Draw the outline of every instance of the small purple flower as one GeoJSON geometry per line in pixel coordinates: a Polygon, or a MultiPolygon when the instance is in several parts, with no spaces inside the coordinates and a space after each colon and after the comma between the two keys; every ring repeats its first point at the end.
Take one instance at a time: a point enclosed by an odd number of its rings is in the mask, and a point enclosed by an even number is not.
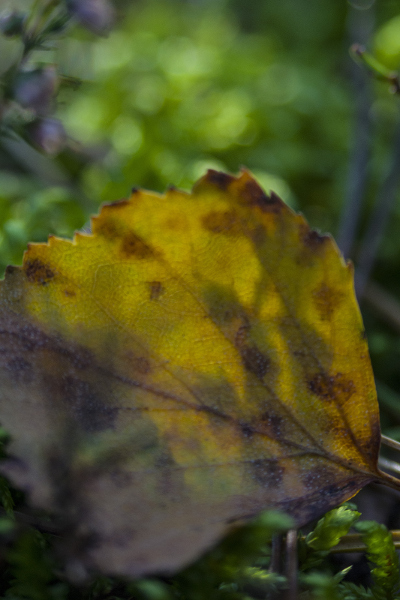
{"type": "Polygon", "coordinates": [[[106,34],[112,27],[114,19],[114,10],[108,0],[67,0],[67,6],[70,12],[82,25],[95,34],[102,35],[106,34]]]}
{"type": "Polygon", "coordinates": [[[55,68],[52,65],[47,67],[35,69],[28,71],[23,71],[18,74],[14,86],[14,97],[21,106],[33,110],[36,115],[45,116],[51,111],[53,98],[57,87],[58,80],[55,68]]]}
{"type": "Polygon", "coordinates": [[[44,118],[36,121],[29,125],[27,129],[28,134],[34,144],[48,154],[56,155],[64,148],[67,138],[66,133],[62,124],[58,119],[48,118],[44,118]]]}

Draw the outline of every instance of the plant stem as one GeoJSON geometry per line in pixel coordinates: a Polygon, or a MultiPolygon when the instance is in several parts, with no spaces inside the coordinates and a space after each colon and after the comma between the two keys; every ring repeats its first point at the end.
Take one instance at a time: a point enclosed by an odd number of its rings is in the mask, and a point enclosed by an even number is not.
{"type": "MultiPolygon", "coordinates": [[[[400,479],[393,476],[385,472],[378,469],[380,475],[380,479],[377,479],[376,482],[377,483],[385,485],[400,492],[400,479]]],[[[380,458],[380,464],[385,468],[391,468],[396,465],[397,467],[392,469],[397,472],[398,464],[393,461],[389,461],[386,459],[380,458]]]]}
{"type": "MultiPolygon", "coordinates": [[[[361,534],[345,534],[340,541],[336,546],[330,549],[330,553],[341,553],[362,552],[366,552],[366,545],[362,541],[361,534]]],[[[400,530],[393,530],[389,532],[392,534],[394,544],[397,549],[400,549],[400,530]]],[[[305,535],[300,539],[305,541],[305,535]]]]}
{"type": "Polygon", "coordinates": [[[361,299],[363,295],[376,259],[379,246],[395,201],[400,177],[400,118],[399,118],[394,138],[392,160],[389,170],[377,197],[376,202],[362,245],[359,255],[358,260],[355,279],[355,287],[358,298],[361,299]]]}
{"type": "MultiPolygon", "coordinates": [[[[381,443],[396,450],[400,451],[400,442],[397,441],[382,434],[381,437],[381,443]]],[[[400,465],[399,467],[399,473],[400,471],[400,465]]]]}
{"type": "MultiPolygon", "coordinates": [[[[361,69],[353,60],[350,65],[350,81],[353,88],[353,94],[355,102],[354,129],[349,159],[349,168],[345,200],[342,210],[337,239],[338,246],[346,259],[352,255],[352,250],[359,223],[360,214],[365,195],[368,177],[368,167],[370,152],[372,126],[370,112],[372,101],[371,82],[366,69],[361,69]]],[[[352,7],[349,12],[349,28],[348,35],[351,44],[355,38],[363,44],[367,44],[372,35],[374,27],[374,10],[372,6],[368,10],[360,11],[352,7]]]]}
{"type": "Polygon", "coordinates": [[[288,588],[285,596],[285,600],[296,600],[297,598],[298,585],[297,578],[298,567],[297,544],[297,529],[290,529],[286,535],[286,575],[288,583],[288,588]]]}

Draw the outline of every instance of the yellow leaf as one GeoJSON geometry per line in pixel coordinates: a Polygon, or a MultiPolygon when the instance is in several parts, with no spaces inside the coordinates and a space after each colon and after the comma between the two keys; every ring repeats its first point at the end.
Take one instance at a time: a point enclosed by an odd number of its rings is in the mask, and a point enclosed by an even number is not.
{"type": "Polygon", "coordinates": [[[198,556],[237,522],[270,507],[284,509],[301,525],[354,495],[365,483],[385,477],[376,469],[380,438],[377,401],[363,326],[353,290],[353,269],[345,264],[332,239],[312,231],[302,216],[294,213],[273,193],[268,197],[246,170],[238,178],[211,171],[195,185],[191,195],[171,188],[164,196],[138,190],[128,200],[109,204],[92,221],[93,234],[77,234],[72,242],[50,237],[48,244],[30,244],[22,268],[9,268],[0,288],[0,422],[11,433],[10,460],[2,467],[15,483],[28,491],[32,504],[57,513],[75,542],[74,555],[80,565],[108,573],[137,576],[153,572],[172,572],[198,556]]]}

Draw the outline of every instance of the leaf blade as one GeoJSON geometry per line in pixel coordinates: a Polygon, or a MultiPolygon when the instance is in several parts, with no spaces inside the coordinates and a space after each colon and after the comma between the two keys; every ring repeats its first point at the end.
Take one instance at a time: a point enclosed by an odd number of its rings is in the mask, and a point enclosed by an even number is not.
{"type": "Polygon", "coordinates": [[[175,569],[198,554],[238,521],[271,506],[287,511],[302,525],[355,494],[363,485],[380,477],[376,464],[379,447],[379,421],[374,384],[361,319],[353,290],[352,267],[345,265],[332,239],[311,231],[302,216],[294,214],[276,195],[267,196],[246,171],[239,178],[211,172],[195,186],[191,195],[172,189],[164,196],[137,190],[129,200],[104,206],[99,216],[93,219],[93,235],[76,234],[73,243],[50,237],[48,244],[30,244],[21,269],[11,268],[0,288],[1,379],[0,420],[15,438],[11,450],[20,461],[5,468],[15,482],[31,490],[33,503],[58,511],[77,535],[81,527],[97,534],[97,549],[89,546],[81,562],[104,571],[135,575],[175,569]],[[72,514],[66,513],[59,500],[62,495],[71,498],[72,514]],[[125,515],[135,514],[128,530],[125,515]],[[54,471],[64,472],[62,487],[54,471]],[[174,557],[167,549],[174,543],[174,557]]]}

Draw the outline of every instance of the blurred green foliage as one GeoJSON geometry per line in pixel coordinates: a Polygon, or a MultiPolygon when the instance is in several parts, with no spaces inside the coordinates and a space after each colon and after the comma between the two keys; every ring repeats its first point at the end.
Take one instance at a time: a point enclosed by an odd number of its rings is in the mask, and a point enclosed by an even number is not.
{"type": "MultiPolygon", "coordinates": [[[[99,202],[128,195],[131,186],[142,186],[161,191],[171,184],[187,188],[210,167],[237,172],[241,164],[250,168],[267,190],[272,188],[293,206],[304,211],[313,226],[336,232],[346,190],[355,98],[352,86],[353,65],[347,51],[353,36],[349,23],[362,17],[364,12],[353,6],[370,6],[374,2],[328,0],[291,0],[266,2],[155,0],[116,3],[120,20],[107,38],[95,38],[78,27],[48,49],[34,51],[31,61],[43,65],[58,64],[61,75],[56,112],[70,136],[66,147],[53,161],[38,155],[20,140],[1,139],[0,156],[0,267],[19,262],[26,242],[45,240],[48,233],[70,235],[85,223],[99,202]],[[66,85],[68,81],[81,81],[76,86],[66,85]]],[[[393,127],[397,120],[398,104],[383,84],[377,82],[372,110],[376,127],[367,198],[370,203],[386,169],[393,127]]],[[[376,7],[378,27],[374,38],[379,57],[392,65],[400,60],[392,46],[399,11],[394,2],[383,2],[376,7]]],[[[18,38],[0,38],[0,74],[5,72],[20,51],[18,38]]],[[[389,258],[395,254],[394,235],[382,251],[389,258]]],[[[23,7],[33,4],[28,0],[8,3],[23,7]]],[[[391,223],[392,228],[400,224],[397,212],[391,223]]]]}
{"type": "MultiPolygon", "coordinates": [[[[27,67],[58,67],[57,94],[52,111],[68,132],[66,144],[60,152],[48,157],[37,149],[38,144],[11,122],[21,112],[11,111],[11,120],[0,132],[0,271],[8,264],[19,264],[28,241],[45,241],[50,233],[67,237],[85,225],[101,203],[129,195],[132,185],[163,191],[169,184],[189,188],[209,167],[235,172],[245,164],[267,190],[272,189],[297,210],[301,210],[314,227],[337,234],[344,205],[349,201],[349,178],[353,177],[351,161],[360,90],[356,81],[361,69],[350,58],[348,48],[353,42],[363,42],[388,69],[400,68],[400,8],[397,0],[201,0],[115,0],[116,24],[107,37],[96,37],[96,22],[88,30],[71,26],[44,47],[33,50],[27,67]]],[[[0,596],[8,599],[65,598],[131,598],[149,600],[263,597],[285,587],[285,579],[266,570],[270,551],[265,542],[274,528],[264,522],[244,531],[229,550],[223,545],[175,579],[147,579],[134,584],[101,577],[82,591],[69,585],[58,574],[52,551],[52,536],[15,524],[11,516],[0,518],[0,537],[9,552],[2,557],[4,573],[0,596]],[[247,544],[250,530],[254,544],[247,544]]],[[[396,598],[399,573],[391,540],[379,525],[366,525],[364,535],[370,561],[374,563],[373,587],[367,590],[343,580],[344,569],[333,575],[328,558],[329,550],[359,517],[352,506],[330,512],[300,544],[303,598],[396,598]],[[382,549],[394,569],[387,574],[382,549]]],[[[368,76],[362,94],[370,96],[368,112],[371,129],[367,181],[354,250],[354,258],[370,211],[393,154],[393,131],[399,124],[399,99],[389,93],[388,85],[368,76]]],[[[400,440],[400,330],[384,321],[372,307],[362,306],[378,386],[384,431],[400,440]]],[[[374,277],[392,294],[399,314],[400,209],[397,201],[380,248],[374,277]]],[[[4,81],[24,51],[20,38],[0,36],[0,79],[4,81]]],[[[23,506],[23,499],[0,479],[0,497],[8,515],[15,504],[23,506]]],[[[34,0],[2,0],[1,9],[29,11],[34,0]]],[[[4,84],[0,88],[0,121],[6,95],[4,84]]]]}
{"type": "MultiPolygon", "coordinates": [[[[353,65],[348,53],[352,33],[349,23],[364,15],[353,6],[368,7],[374,2],[331,0],[291,0],[266,2],[155,0],[116,3],[120,20],[107,38],[96,38],[77,28],[46,50],[35,50],[31,60],[42,65],[57,64],[61,74],[57,113],[69,135],[67,146],[53,161],[37,155],[21,141],[3,138],[0,150],[0,267],[20,261],[22,251],[28,241],[46,240],[48,232],[66,236],[84,224],[99,202],[128,195],[131,186],[142,186],[161,191],[171,184],[187,188],[210,167],[236,172],[242,164],[249,167],[267,189],[272,188],[294,207],[303,210],[311,224],[324,230],[336,231],[345,195],[355,98],[352,86],[353,65]],[[74,86],[64,84],[70,80],[82,82],[74,86]]],[[[385,171],[393,127],[397,119],[397,102],[382,83],[377,83],[372,108],[376,131],[367,199],[370,203],[385,171]]],[[[383,2],[376,7],[378,25],[374,40],[381,59],[392,65],[400,60],[393,47],[398,9],[393,2],[383,2]]],[[[19,39],[0,38],[0,73],[6,70],[18,54],[19,39]]],[[[386,242],[383,252],[391,256],[396,252],[392,242],[386,242]]],[[[25,7],[33,2],[20,0],[9,5],[25,7]]],[[[399,215],[395,214],[390,227],[399,226],[399,215]]]]}
{"type": "MultiPolygon", "coordinates": [[[[70,137],[66,149],[50,162],[19,141],[2,138],[0,161],[0,230],[0,266],[21,261],[21,253],[27,242],[45,240],[49,232],[67,236],[83,225],[98,202],[128,195],[131,186],[142,186],[162,191],[169,183],[188,188],[209,166],[236,172],[242,164],[249,167],[267,189],[272,188],[291,204],[305,211],[312,224],[328,230],[335,229],[344,193],[353,106],[347,71],[350,67],[346,36],[346,19],[350,6],[337,0],[251,3],[214,1],[146,0],[119,4],[119,23],[107,38],[97,39],[77,28],[50,49],[33,52],[32,60],[44,64],[58,64],[64,77],[58,94],[58,113],[70,137]],[[77,88],[62,85],[67,78],[76,78],[83,82],[77,88]]],[[[18,52],[18,38],[0,39],[0,73],[4,72],[18,52]]],[[[384,118],[393,120],[393,100],[382,93],[384,118]]]]}
{"type": "MultiPolygon", "coordinates": [[[[130,581],[102,576],[76,585],[66,579],[62,564],[55,550],[58,538],[9,519],[13,529],[0,527],[0,539],[3,545],[14,538],[14,542],[3,556],[3,570],[0,588],[1,597],[5,600],[234,600],[282,599],[289,584],[286,577],[271,571],[271,538],[291,527],[291,520],[281,513],[270,511],[264,513],[251,523],[234,531],[217,546],[197,561],[173,577],[165,576],[130,581]]],[[[372,587],[360,585],[344,580],[351,567],[335,572],[329,560],[329,553],[360,517],[353,504],[346,504],[327,513],[307,536],[299,538],[299,598],[306,600],[314,598],[326,600],[395,600],[398,596],[400,576],[398,557],[390,534],[384,526],[372,521],[361,521],[355,525],[362,537],[371,569],[372,587]]]]}
{"type": "MultiPolygon", "coordinates": [[[[348,147],[350,102],[344,83],[327,85],[327,76],[336,81],[335,62],[341,58],[328,55],[309,64],[309,58],[285,47],[284,41],[272,26],[248,32],[232,7],[220,2],[201,2],[185,4],[172,1],[160,2],[151,0],[126,9],[123,24],[106,39],[91,45],[89,66],[93,82],[77,92],[69,91],[60,107],[61,117],[71,135],[87,144],[103,144],[105,155],[101,161],[88,166],[81,175],[87,195],[108,199],[126,195],[130,184],[163,190],[169,183],[189,188],[208,166],[235,171],[243,164],[249,167],[267,188],[273,188],[294,205],[303,194],[309,204],[317,202],[322,213],[330,202],[339,209],[338,201],[333,202],[338,178],[331,175],[336,165],[343,170],[348,147]]],[[[87,43],[68,39],[71,55],[87,54],[87,43]]],[[[67,73],[74,76],[79,74],[71,61],[66,65],[67,73]]]]}

